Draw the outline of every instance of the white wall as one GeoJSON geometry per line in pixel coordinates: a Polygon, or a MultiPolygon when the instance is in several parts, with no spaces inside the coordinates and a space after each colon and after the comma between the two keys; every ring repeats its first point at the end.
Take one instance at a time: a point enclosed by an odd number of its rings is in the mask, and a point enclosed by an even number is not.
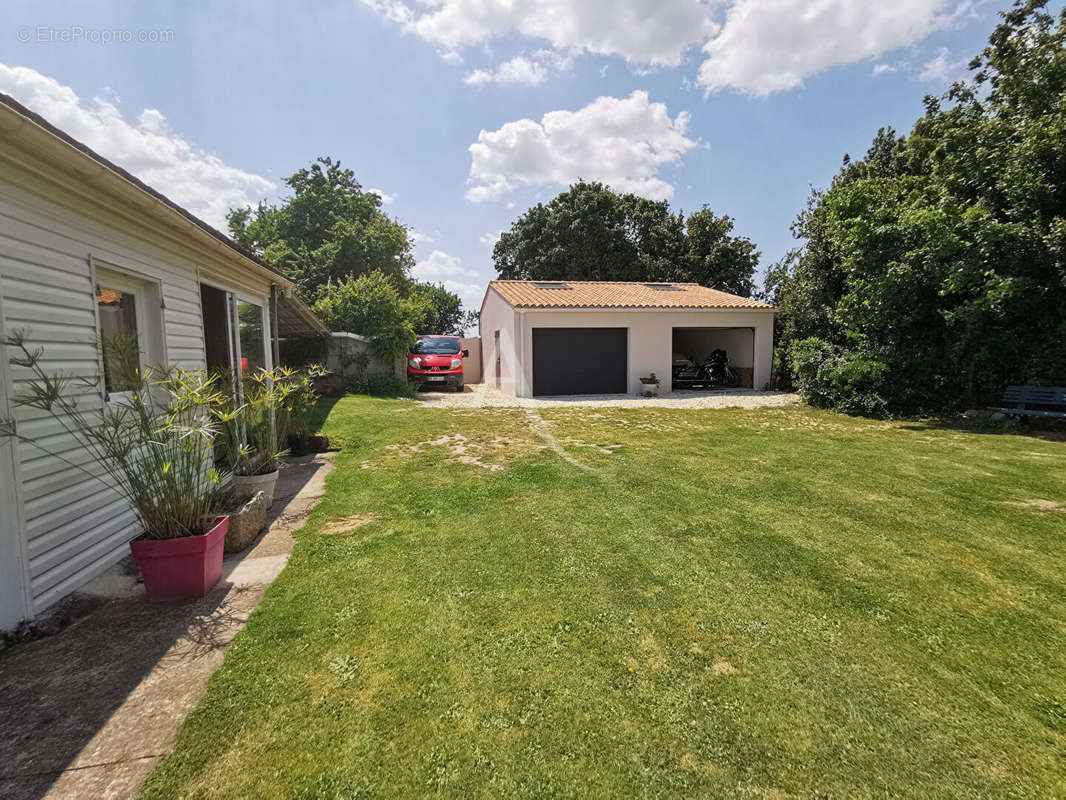
{"type": "MultiPolygon", "coordinates": [[[[521,364],[517,386],[517,396],[532,397],[532,329],[540,327],[624,327],[629,329],[628,391],[636,395],[640,390],[640,378],[654,372],[660,379],[663,391],[671,391],[671,371],[674,327],[754,328],[752,355],[753,383],[757,390],[770,383],[772,359],[773,311],[693,310],[628,309],[623,311],[599,310],[537,310],[519,311],[518,339],[521,364]]],[[[491,337],[491,332],[483,326],[483,338],[491,337]]],[[[490,369],[486,360],[486,370],[490,369]]]]}
{"type": "Polygon", "coordinates": [[[515,309],[490,287],[487,291],[481,310],[480,329],[482,360],[482,383],[494,387],[496,380],[496,332],[499,332],[500,388],[506,394],[515,395],[517,386],[516,377],[519,373],[519,356],[521,348],[518,338],[517,314],[515,309]]]}
{"type": "MultiPolygon", "coordinates": [[[[243,270],[229,259],[183,243],[180,231],[158,229],[151,219],[135,223],[137,210],[98,195],[72,173],[62,173],[5,143],[0,150],[0,295],[5,333],[24,330],[31,346],[43,348],[43,369],[83,376],[97,376],[100,363],[93,342],[96,330],[95,297],[89,255],[97,268],[121,273],[152,285],[165,308],[144,309],[155,315],[164,345],[160,354],[167,361],[190,369],[205,366],[199,287],[200,276],[217,286],[265,301],[269,295],[269,280],[250,269],[243,270]]],[[[138,534],[132,513],[111,488],[62,460],[96,471],[83,451],[57,421],[44,412],[14,407],[19,434],[60,455],[50,455],[26,441],[18,444],[15,482],[20,501],[23,568],[31,602],[26,617],[39,612],[127,554],[127,542],[138,534]]],[[[17,396],[30,376],[26,368],[6,364],[9,354],[3,352],[9,396],[17,396]]],[[[103,400],[99,391],[83,391],[84,408],[99,407],[103,400]]]]}

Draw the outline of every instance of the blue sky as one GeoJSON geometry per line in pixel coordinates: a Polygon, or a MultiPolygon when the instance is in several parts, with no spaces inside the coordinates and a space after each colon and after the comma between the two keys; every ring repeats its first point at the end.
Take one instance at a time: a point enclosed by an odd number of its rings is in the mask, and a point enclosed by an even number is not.
{"type": "Polygon", "coordinates": [[[675,209],[693,210],[704,204],[736,218],[737,230],[758,243],[765,268],[794,244],[788,228],[813,186],[825,186],[846,154],[861,155],[882,124],[907,130],[922,110],[922,95],[942,92],[986,42],[1001,5],[947,0],[901,0],[891,3],[850,0],[534,0],[516,5],[497,0],[339,0],[295,9],[267,3],[60,3],[7,0],[0,42],[0,91],[7,92],[216,225],[227,206],[281,196],[283,178],[318,155],[338,157],[365,185],[387,195],[386,211],[417,233],[418,276],[450,285],[473,307],[492,274],[492,240],[532,203],[549,199],[580,175],[669,200],[675,209]],[[163,41],[122,41],[143,36],[163,41]]]}

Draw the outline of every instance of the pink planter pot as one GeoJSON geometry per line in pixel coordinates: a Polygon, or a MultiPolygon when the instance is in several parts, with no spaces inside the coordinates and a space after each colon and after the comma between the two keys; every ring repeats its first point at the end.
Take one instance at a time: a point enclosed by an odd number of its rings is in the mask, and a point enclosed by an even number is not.
{"type": "Polygon", "coordinates": [[[149,602],[159,602],[181,600],[203,597],[221,577],[224,542],[229,522],[229,516],[218,516],[214,527],[204,535],[168,540],[139,539],[130,542],[131,553],[140,566],[149,602]]]}

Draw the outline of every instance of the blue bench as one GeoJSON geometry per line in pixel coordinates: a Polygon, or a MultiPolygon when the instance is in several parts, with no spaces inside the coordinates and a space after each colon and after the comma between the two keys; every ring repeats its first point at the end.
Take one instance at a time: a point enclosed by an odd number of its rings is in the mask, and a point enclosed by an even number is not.
{"type": "Polygon", "coordinates": [[[995,410],[1010,415],[1014,415],[1053,418],[1066,418],[1066,387],[1016,386],[1009,386],[1004,392],[1001,403],[995,410]]]}

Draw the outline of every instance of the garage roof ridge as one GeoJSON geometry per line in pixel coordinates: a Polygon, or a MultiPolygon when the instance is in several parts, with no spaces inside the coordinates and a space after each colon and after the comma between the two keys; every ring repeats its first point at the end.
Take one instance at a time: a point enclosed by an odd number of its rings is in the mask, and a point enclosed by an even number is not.
{"type": "Polygon", "coordinates": [[[491,281],[488,287],[498,293],[507,303],[516,308],[591,309],[732,309],[762,311],[775,311],[774,307],[761,301],[732,294],[691,282],[669,282],[676,291],[664,292],[660,288],[668,282],[626,281],[583,281],[579,280],[543,281],[505,279],[491,281]],[[571,291],[559,292],[557,288],[540,285],[549,283],[554,284],[564,283],[571,291]]]}

